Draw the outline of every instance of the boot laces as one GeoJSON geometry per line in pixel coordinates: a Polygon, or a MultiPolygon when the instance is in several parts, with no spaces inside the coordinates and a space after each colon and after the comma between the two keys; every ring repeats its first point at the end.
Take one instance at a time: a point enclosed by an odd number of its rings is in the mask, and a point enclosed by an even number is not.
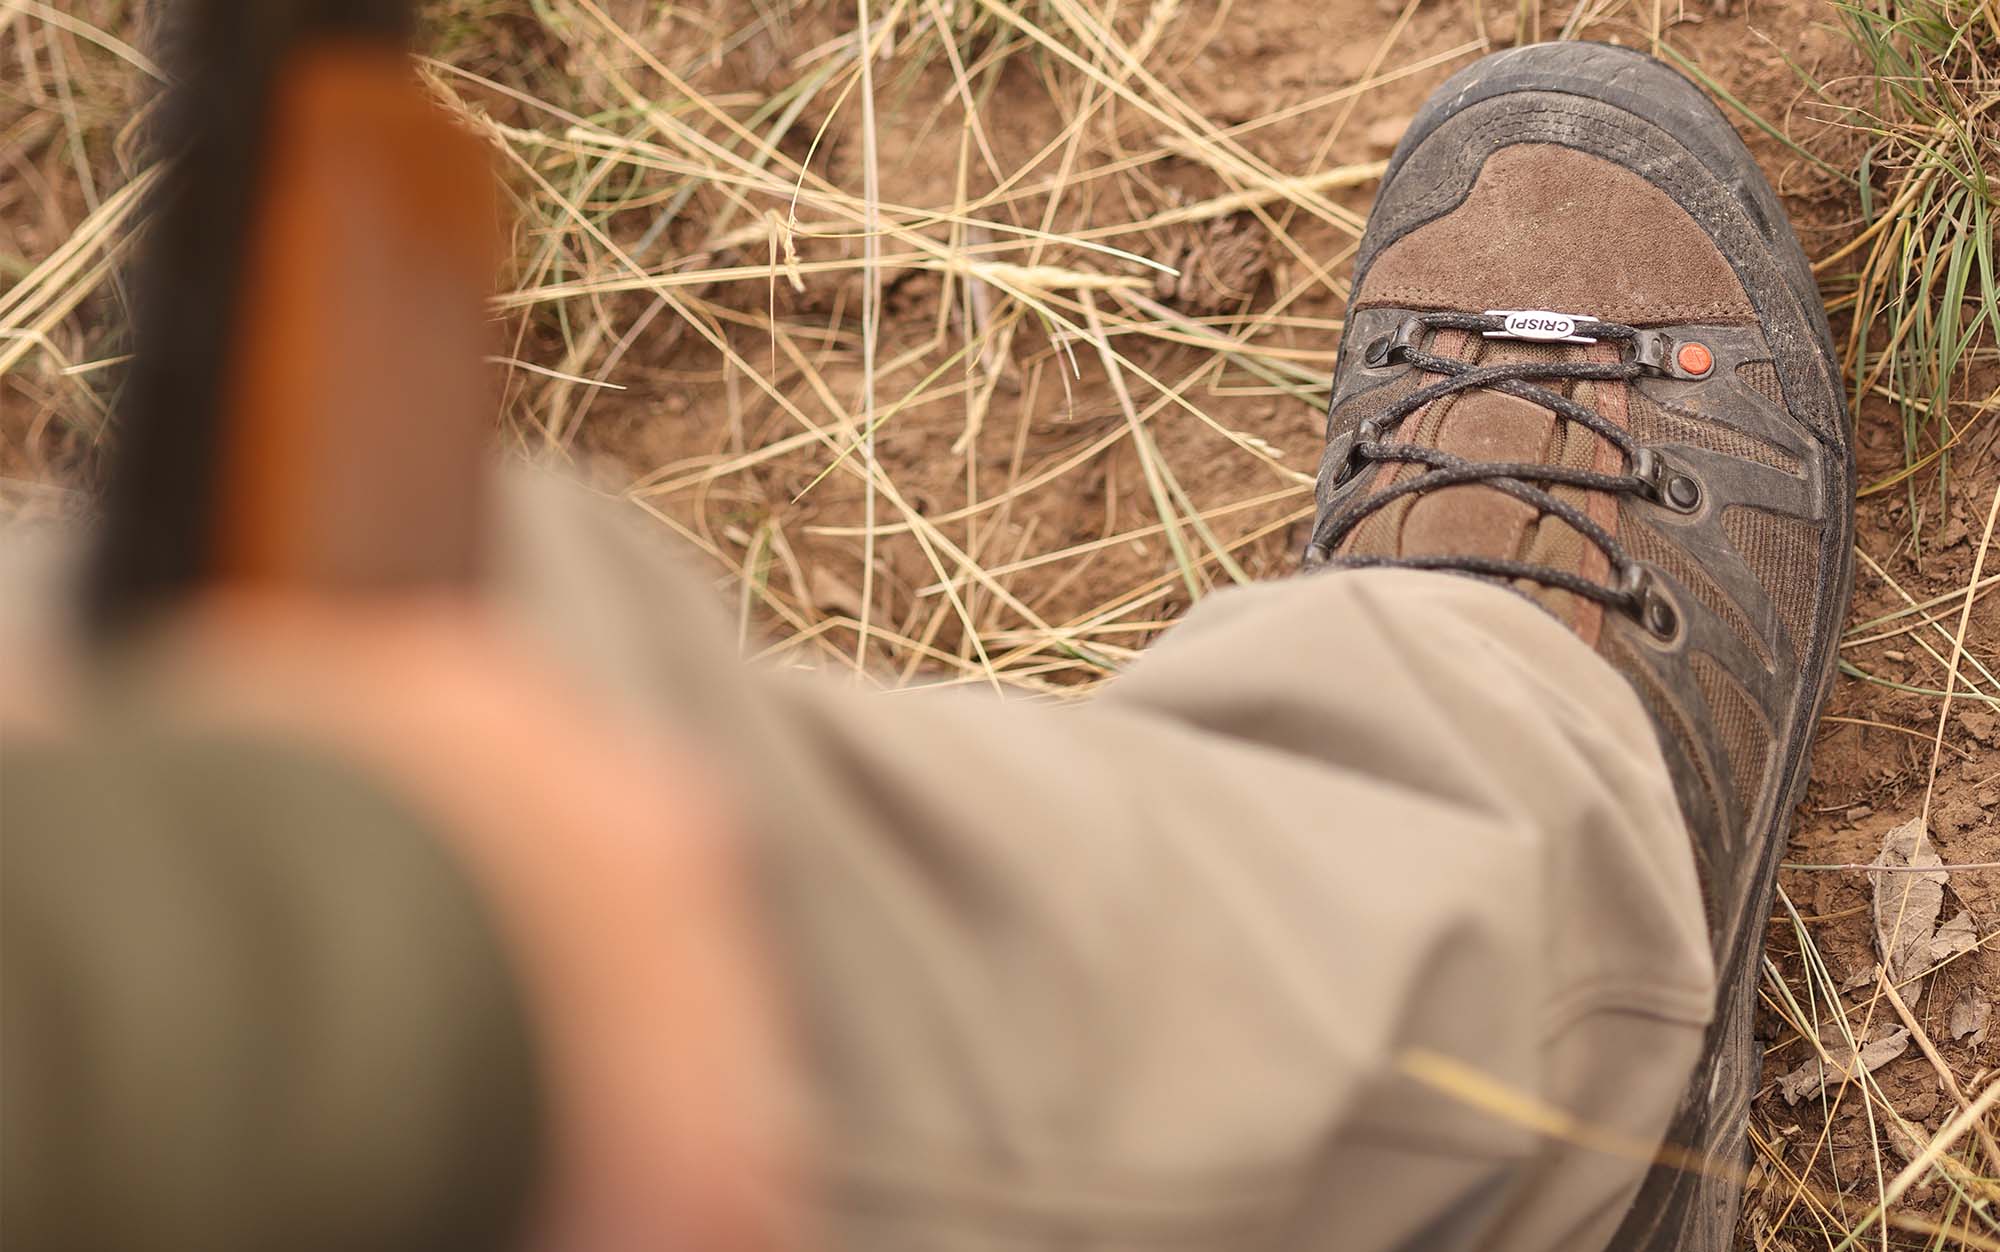
{"type": "Polygon", "coordinates": [[[1677,630],[1678,614],[1652,569],[1634,559],[1612,533],[1549,488],[1561,486],[1646,499],[1686,514],[1700,507],[1700,484],[1597,411],[1535,381],[1630,382],[1645,375],[1690,377],[1674,367],[1673,340],[1660,332],[1583,318],[1577,334],[1630,348],[1619,361],[1526,361],[1481,365],[1420,347],[1430,332],[1450,329],[1507,336],[1507,314],[1440,312],[1412,316],[1366,349],[1370,367],[1400,362],[1442,379],[1417,389],[1337,438],[1329,454],[1336,492],[1347,488],[1373,463],[1415,463],[1427,471],[1329,508],[1316,523],[1305,558],[1308,568],[1393,567],[1453,571],[1501,582],[1523,580],[1563,590],[1630,614],[1655,635],[1670,636],[1677,630]],[[1388,556],[1339,554],[1335,549],[1367,519],[1396,500],[1466,483],[1487,486],[1561,521],[1602,552],[1610,569],[1610,586],[1562,569],[1518,559],[1459,555],[1388,556]],[[1538,462],[1475,462],[1441,449],[1393,439],[1402,422],[1436,400],[1481,388],[1530,402],[1596,434],[1624,455],[1625,470],[1618,474],[1538,462]]]}

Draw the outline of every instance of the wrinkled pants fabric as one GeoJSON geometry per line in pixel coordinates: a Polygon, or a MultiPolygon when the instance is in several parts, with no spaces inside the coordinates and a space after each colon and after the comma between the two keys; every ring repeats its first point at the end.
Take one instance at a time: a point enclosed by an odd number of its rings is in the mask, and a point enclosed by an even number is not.
{"type": "Polygon", "coordinates": [[[507,595],[518,612],[615,695],[675,730],[722,778],[752,838],[764,910],[813,1097],[820,1223],[831,1246],[856,1249],[1593,1249],[1605,1246],[1646,1169],[1633,1146],[1658,1140],[1694,1066],[1713,997],[1713,971],[1688,841],[1650,723],[1624,680],[1552,618],[1514,593],[1464,577],[1391,570],[1320,574],[1215,594],[1093,699],[1062,707],[961,688],[881,692],[836,676],[741,667],[715,591],[672,565],[658,539],[604,502],[536,486],[514,508],[507,595]]]}

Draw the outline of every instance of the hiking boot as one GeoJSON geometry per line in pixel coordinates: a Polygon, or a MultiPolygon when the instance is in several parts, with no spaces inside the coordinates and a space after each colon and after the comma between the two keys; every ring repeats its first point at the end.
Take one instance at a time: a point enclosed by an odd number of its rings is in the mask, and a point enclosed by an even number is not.
{"type": "Polygon", "coordinates": [[[1658,61],[1617,47],[1563,42],[1492,54],[1451,78],[1418,115],[1392,158],[1361,244],[1338,364],[1308,567],[1397,566],[1455,571],[1509,585],[1542,604],[1632,682],[1656,726],[1696,852],[1722,991],[1702,1060],[1668,1134],[1668,1144],[1706,1156],[1704,1170],[1655,1165],[1613,1245],[1618,1248],[1718,1252],[1731,1246],[1757,1065],[1749,1024],[1778,863],[1850,595],[1853,475],[1847,414],[1826,318],[1810,269],[1777,199],[1733,129],[1700,91],[1658,61]]]}

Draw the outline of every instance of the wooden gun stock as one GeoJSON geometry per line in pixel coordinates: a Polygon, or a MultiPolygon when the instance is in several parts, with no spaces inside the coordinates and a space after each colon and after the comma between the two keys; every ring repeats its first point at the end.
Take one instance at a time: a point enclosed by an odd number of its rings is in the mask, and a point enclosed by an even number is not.
{"type": "Polygon", "coordinates": [[[186,24],[185,75],[162,146],[180,154],[149,242],[136,359],[125,405],[90,608],[97,627],[114,632],[204,588],[223,586],[354,592],[463,586],[474,580],[483,546],[485,445],[492,418],[485,371],[486,299],[500,256],[499,202],[487,150],[429,98],[404,47],[401,6],[374,3],[238,4],[198,4],[186,24]]]}

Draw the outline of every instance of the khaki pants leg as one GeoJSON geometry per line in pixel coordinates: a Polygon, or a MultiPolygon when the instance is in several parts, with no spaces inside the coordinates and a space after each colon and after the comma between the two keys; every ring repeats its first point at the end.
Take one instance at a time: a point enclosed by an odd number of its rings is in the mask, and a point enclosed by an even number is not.
{"type": "Polygon", "coordinates": [[[1411,1057],[1443,1057],[1592,1126],[1643,1141],[1661,1134],[1698,1053],[1714,982],[1692,858],[1648,718],[1618,675],[1527,600],[1467,578],[1402,571],[1318,575],[1216,595],[1087,706],[1049,707],[960,690],[883,694],[813,675],[740,671],[729,634],[703,618],[709,591],[660,564],[657,542],[596,506],[539,492],[520,516],[513,584],[521,611],[612,688],[680,728],[733,788],[757,847],[771,926],[815,1092],[829,1242],[852,1249],[1045,1248],[1596,1249],[1610,1236],[1645,1166],[1557,1139],[1409,1075],[1411,1057]]]}

